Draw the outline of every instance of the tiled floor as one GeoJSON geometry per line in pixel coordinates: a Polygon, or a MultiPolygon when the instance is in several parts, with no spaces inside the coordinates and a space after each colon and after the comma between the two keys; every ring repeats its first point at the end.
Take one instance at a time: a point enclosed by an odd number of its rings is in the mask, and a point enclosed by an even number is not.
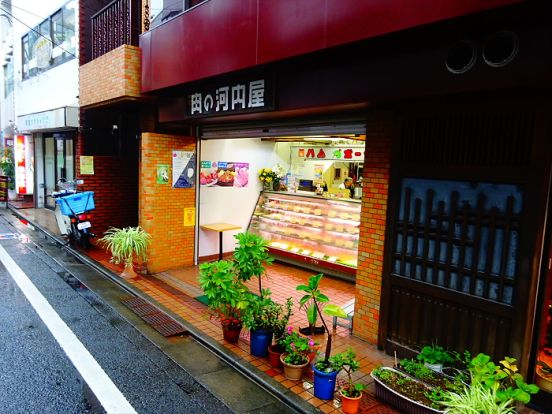
{"type": "MultiPolygon", "coordinates": [[[[312,371],[306,372],[302,381],[292,381],[286,380],[281,369],[275,369],[270,366],[267,359],[251,356],[249,349],[249,340],[247,331],[243,330],[238,344],[232,345],[223,340],[220,324],[215,320],[210,319],[206,306],[194,298],[202,293],[198,283],[198,267],[192,267],[168,271],[160,274],[140,277],[130,282],[151,298],[185,319],[195,327],[225,346],[227,350],[250,362],[251,368],[264,372],[273,379],[294,392],[325,413],[341,413],[339,399],[324,401],[313,396],[312,371]]],[[[299,284],[306,284],[311,272],[281,264],[276,263],[267,268],[267,276],[262,279],[263,288],[270,288],[274,300],[282,304],[288,297],[292,297],[296,305],[289,324],[295,327],[303,327],[307,325],[304,311],[299,310],[297,300],[302,294],[294,288],[299,284]]],[[[369,372],[376,366],[393,364],[391,358],[378,350],[372,345],[350,335],[348,329],[338,326],[334,333],[332,349],[334,353],[346,350],[350,345],[357,354],[361,367],[355,375],[355,380],[370,384],[369,372]]],[[[321,281],[320,288],[335,304],[342,305],[354,298],[354,284],[325,276],[321,281]]],[[[44,227],[54,234],[58,233],[52,212],[45,210],[27,209],[19,211],[31,221],[44,227]]],[[[392,413],[396,412],[375,399],[371,394],[367,393],[361,402],[361,413],[392,413]]],[[[122,267],[109,263],[108,256],[105,251],[94,247],[86,253],[93,259],[117,273],[121,271],[122,267]]],[[[257,293],[258,287],[256,280],[250,282],[250,289],[257,293]]],[[[325,337],[320,335],[313,338],[324,347],[325,337]]],[[[325,321],[331,326],[331,317],[325,321]]]]}

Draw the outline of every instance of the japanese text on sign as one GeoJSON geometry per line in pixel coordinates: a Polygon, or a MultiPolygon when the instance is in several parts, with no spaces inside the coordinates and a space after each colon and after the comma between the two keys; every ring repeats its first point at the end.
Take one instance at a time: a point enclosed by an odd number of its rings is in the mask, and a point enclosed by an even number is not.
{"type": "Polygon", "coordinates": [[[194,117],[225,113],[251,111],[272,109],[272,105],[266,92],[264,79],[260,79],[247,82],[242,82],[234,84],[230,86],[224,85],[209,91],[196,92],[188,96],[188,115],[194,117]]]}

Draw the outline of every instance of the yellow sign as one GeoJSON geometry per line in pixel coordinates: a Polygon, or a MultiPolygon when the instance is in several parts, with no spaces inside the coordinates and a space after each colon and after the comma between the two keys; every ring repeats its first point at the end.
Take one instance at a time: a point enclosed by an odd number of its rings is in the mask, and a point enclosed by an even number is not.
{"type": "Polygon", "coordinates": [[[80,174],[87,175],[94,175],[94,157],[92,156],[80,156],[80,174]]]}
{"type": "Polygon", "coordinates": [[[193,208],[185,208],[184,211],[184,226],[195,226],[195,208],[191,207],[193,208]]]}

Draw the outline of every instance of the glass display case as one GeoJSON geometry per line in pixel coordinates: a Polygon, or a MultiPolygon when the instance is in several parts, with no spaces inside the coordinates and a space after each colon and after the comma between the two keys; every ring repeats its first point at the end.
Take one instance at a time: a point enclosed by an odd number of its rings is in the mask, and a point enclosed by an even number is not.
{"type": "Polygon", "coordinates": [[[268,241],[271,252],[280,260],[306,267],[313,270],[350,279],[355,277],[357,264],[361,203],[356,200],[340,199],[294,193],[263,191],[260,196],[249,225],[249,231],[259,235],[268,241]]]}

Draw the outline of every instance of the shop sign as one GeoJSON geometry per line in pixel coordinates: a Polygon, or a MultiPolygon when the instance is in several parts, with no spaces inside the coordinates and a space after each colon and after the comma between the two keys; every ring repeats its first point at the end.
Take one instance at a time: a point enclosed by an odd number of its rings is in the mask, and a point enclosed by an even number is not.
{"type": "Polygon", "coordinates": [[[172,188],[191,188],[195,187],[195,181],[196,159],[195,152],[191,151],[185,151],[173,150],[172,159],[172,188]]]}
{"type": "Polygon", "coordinates": [[[18,194],[27,194],[27,169],[25,137],[24,135],[18,135],[16,137],[14,149],[15,167],[15,173],[16,189],[18,194]]]}
{"type": "Polygon", "coordinates": [[[265,111],[274,109],[274,96],[273,89],[267,79],[260,78],[248,81],[244,81],[219,85],[199,91],[195,91],[191,94],[187,95],[187,117],[195,118],[236,113],[253,112],[265,111]]]}
{"type": "Polygon", "coordinates": [[[350,161],[364,161],[364,146],[326,146],[322,147],[318,146],[302,146],[293,148],[294,153],[293,155],[298,158],[317,160],[350,161]]]}
{"type": "Polygon", "coordinates": [[[34,45],[34,54],[36,57],[36,66],[42,69],[46,68],[50,66],[50,62],[52,58],[52,41],[48,35],[41,35],[34,45]]]}
{"type": "Polygon", "coordinates": [[[6,176],[0,176],[0,202],[7,202],[8,200],[8,177],[6,176]]]}
{"type": "Polygon", "coordinates": [[[31,131],[49,129],[68,127],[79,127],[78,112],[78,108],[74,107],[64,107],[52,110],[19,116],[17,118],[17,126],[20,131],[31,131]]]}

